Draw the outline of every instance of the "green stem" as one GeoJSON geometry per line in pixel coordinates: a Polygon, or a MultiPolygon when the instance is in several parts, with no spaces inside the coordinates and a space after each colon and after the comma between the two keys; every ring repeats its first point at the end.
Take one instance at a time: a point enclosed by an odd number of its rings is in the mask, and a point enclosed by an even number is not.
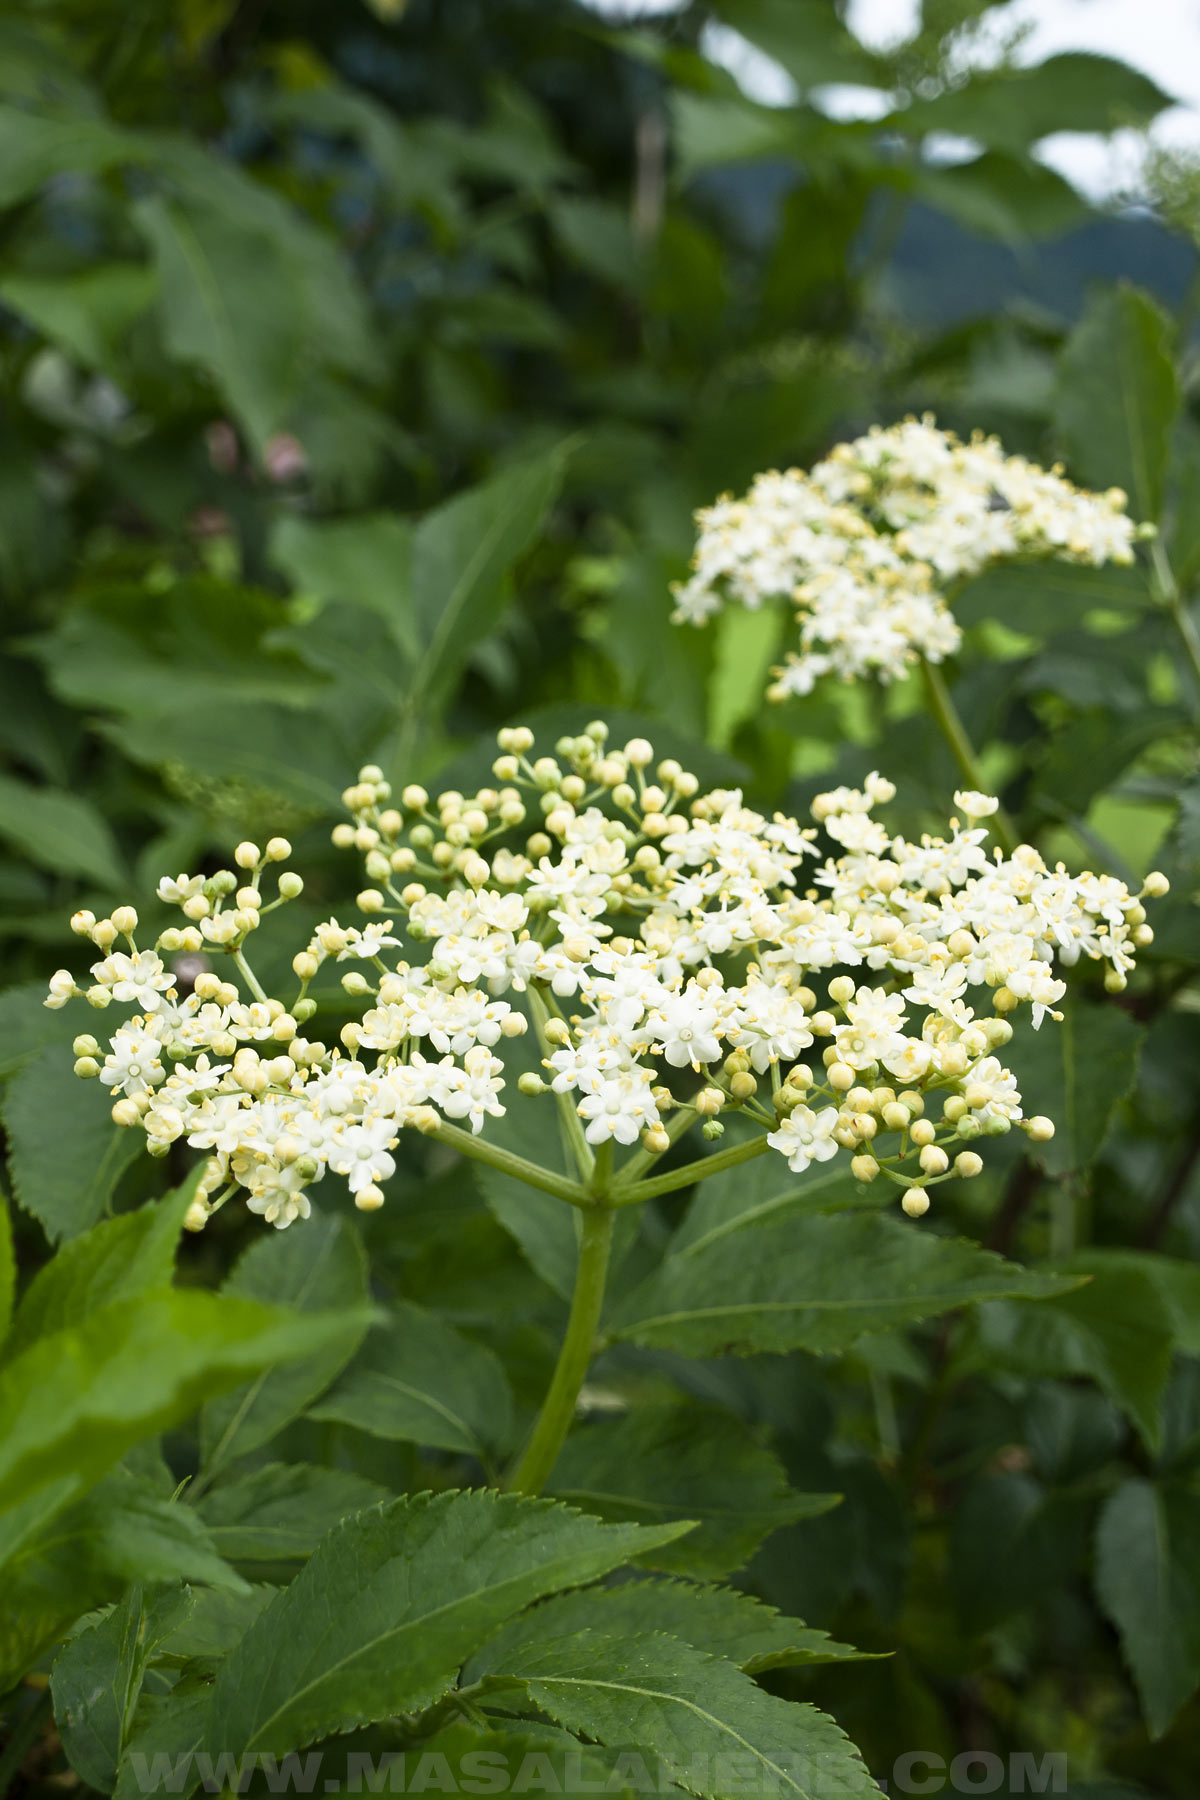
{"type": "MultiPolygon", "coordinates": [[[[593,1152],[586,1139],[584,1126],[570,1093],[555,1092],[554,1096],[561,1124],[577,1166],[581,1180],[587,1182],[592,1178],[595,1162],[593,1152]]],[[[535,1028],[544,1056],[549,1057],[554,1049],[546,1034],[546,1026],[551,1016],[550,1009],[545,998],[535,986],[530,985],[528,992],[535,1028]]]]}
{"type": "Polygon", "coordinates": [[[446,1122],[442,1122],[429,1136],[471,1159],[482,1162],[529,1185],[579,1207],[586,1207],[590,1204],[587,1192],[581,1184],[531,1162],[525,1158],[446,1122]]]}
{"type": "MultiPolygon", "coordinates": [[[[921,668],[926,697],[932,714],[963,776],[973,789],[986,793],[989,787],[982,774],[976,752],[938,666],[922,659],[921,668]]],[[[1006,854],[1012,854],[1019,840],[1012,824],[1002,808],[991,818],[991,829],[994,837],[1006,854]]]]}
{"type": "Polygon", "coordinates": [[[1151,543],[1151,557],[1159,596],[1172,621],[1180,641],[1196,690],[1196,695],[1200,698],[1200,635],[1179,587],[1165,546],[1158,536],[1151,543]]]}
{"type": "Polygon", "coordinates": [[[760,1155],[768,1149],[766,1134],[740,1144],[735,1145],[661,1175],[627,1185],[620,1180],[613,1186],[611,1199],[613,1206],[622,1208],[675,1190],[708,1178],[760,1155]]]}
{"type": "Polygon", "coordinates": [[[267,1003],[268,997],[249,965],[241,948],[234,948],[229,952],[236,967],[242,975],[255,998],[259,1001],[267,1003]]]}
{"type": "Polygon", "coordinates": [[[536,1496],[541,1491],[551,1473],[574,1418],[577,1401],[591,1362],[602,1307],[615,1218],[611,1204],[595,1202],[584,1211],[574,1292],[566,1332],[551,1383],[529,1441],[505,1485],[512,1490],[536,1496]]]}

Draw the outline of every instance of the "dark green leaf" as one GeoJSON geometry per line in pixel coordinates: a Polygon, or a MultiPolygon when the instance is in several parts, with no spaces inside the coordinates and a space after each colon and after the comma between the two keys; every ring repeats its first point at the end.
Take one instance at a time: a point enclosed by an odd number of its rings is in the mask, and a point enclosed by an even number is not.
{"type": "Polygon", "coordinates": [[[1161,1737],[1200,1680],[1200,1507],[1193,1491],[1132,1478],[1121,1485],[1107,1499],[1098,1530],[1096,1584],[1101,1604],[1118,1629],[1151,1735],[1161,1737]]]}
{"type": "Polygon", "coordinates": [[[419,650],[414,621],[411,576],[413,533],[411,524],[392,513],[376,513],[342,521],[315,521],[289,516],[279,522],[271,543],[272,560],[304,591],[327,601],[351,604],[376,613],[387,622],[398,645],[413,659],[419,650]]]}
{"type": "Polygon", "coordinates": [[[684,1540],[659,1547],[647,1560],[652,1566],[713,1576],[744,1565],[771,1530],[827,1511],[839,1501],[836,1494],[801,1494],[790,1490],[781,1463],[738,1421],[719,1409],[684,1404],[676,1406],[639,1406],[622,1419],[597,1421],[576,1432],[566,1443],[553,1472],[552,1491],[562,1499],[611,1519],[650,1522],[685,1516],[700,1521],[684,1540]]]}
{"type": "Polygon", "coordinates": [[[56,1723],[71,1767],[87,1784],[103,1793],[111,1793],[128,1729],[139,1694],[150,1646],[143,1639],[144,1618],[142,1588],[135,1585],[108,1616],[80,1633],[57,1657],[51,1677],[56,1723]]]}
{"type": "Polygon", "coordinates": [[[1049,1172],[1060,1175],[1087,1168],[1099,1155],[1117,1107],[1135,1084],[1144,1029],[1119,1006],[1089,1004],[1077,995],[1069,995],[1064,1003],[1062,1023],[1046,1020],[1036,1032],[1027,1021],[1022,1021],[1004,1055],[1024,1095],[1055,1122],[1055,1137],[1034,1147],[1033,1153],[1049,1172]]]}
{"type": "MultiPolygon", "coordinates": [[[[221,1290],[222,1295],[289,1306],[302,1315],[354,1308],[366,1324],[367,1276],[365,1257],[357,1231],[348,1219],[336,1214],[315,1214],[299,1229],[267,1234],[245,1252],[221,1290]]],[[[318,1353],[301,1361],[287,1354],[278,1367],[264,1367],[246,1384],[207,1402],[200,1415],[203,1468],[209,1476],[236,1458],[266,1443],[334,1380],[352,1356],[364,1332],[327,1342],[318,1353]]]]}
{"type": "Polygon", "coordinates": [[[1002,1298],[1045,1298],[1079,1284],[1076,1279],[1033,1274],[966,1241],[945,1239],[887,1217],[841,1215],[772,1221],[668,1257],[657,1272],[616,1310],[615,1334],[639,1344],[703,1356],[803,1349],[820,1352],[844,1351],[864,1333],[885,1330],[983,1300],[1002,1298]]]}
{"type": "Polygon", "coordinates": [[[1131,511],[1136,518],[1157,521],[1162,505],[1164,476],[1172,429],[1181,403],[1172,355],[1170,323],[1154,299],[1133,288],[1124,286],[1097,294],[1064,349],[1055,421],[1068,455],[1071,475],[1095,488],[1121,487],[1128,493],[1131,511]]]}
{"type": "Polygon", "coordinates": [[[309,1411],[310,1417],[349,1424],[379,1436],[478,1456],[505,1446],[511,1431],[511,1397],[502,1366],[493,1352],[459,1333],[431,1312],[405,1302],[390,1308],[386,1324],[370,1333],[360,1352],[330,1390],[309,1411]]]}
{"type": "Polygon", "coordinates": [[[284,1751],[393,1713],[423,1710],[453,1686],[461,1663],[512,1614],[555,1589],[587,1582],[681,1532],[678,1526],[651,1528],[605,1525],[554,1503],[480,1490],[400,1499],[347,1521],[327,1538],[289,1588],[261,1615],[221,1670],[213,1694],[206,1739],[212,1750],[284,1751]]]}
{"type": "Polygon", "coordinates": [[[80,796],[34,786],[0,774],[0,836],[30,858],[36,865],[59,873],[92,879],[110,890],[118,889],[126,878],[121,855],[109,827],[92,804],[80,796]]]}
{"type": "Polygon", "coordinates": [[[386,1490],[366,1478],[340,1470],[277,1462],[211,1489],[198,1500],[196,1509],[217,1549],[228,1560],[239,1563],[280,1563],[310,1555],[324,1535],[348,1515],[386,1498],[386,1490]]]}
{"type": "Polygon", "coordinates": [[[53,1042],[21,1066],[8,1085],[2,1104],[3,1121],[9,1141],[9,1170],[16,1202],[38,1219],[53,1243],[92,1227],[101,1216],[122,1173],[143,1150],[140,1134],[113,1126],[110,1094],[97,1082],[84,1082],[74,1075],[68,1045],[53,1042]]]}
{"type": "Polygon", "coordinates": [[[784,1701],[763,1692],[732,1663],[706,1655],[671,1637],[611,1635],[593,1629],[549,1636],[535,1614],[515,1622],[466,1670],[467,1678],[489,1676],[521,1680],[531,1701],[569,1730],[615,1747],[636,1743],[663,1760],[681,1786],[716,1800],[744,1792],[746,1783],[770,1782],[772,1791],[804,1800],[823,1800],[833,1792],[842,1800],[870,1800],[878,1791],[854,1749],[832,1720],[811,1706],[784,1701]]]}

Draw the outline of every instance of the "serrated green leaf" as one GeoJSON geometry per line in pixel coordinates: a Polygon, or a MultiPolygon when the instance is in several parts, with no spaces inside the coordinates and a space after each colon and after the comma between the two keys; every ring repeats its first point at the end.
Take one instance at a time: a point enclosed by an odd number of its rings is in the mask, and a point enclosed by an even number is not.
{"type": "Polygon", "coordinates": [[[531,1621],[519,1620],[469,1665],[466,1678],[519,1679],[533,1703],[569,1730],[616,1747],[635,1743],[658,1756],[690,1792],[717,1800],[745,1792],[746,1784],[769,1784],[770,1791],[803,1800],[872,1800],[878,1791],[855,1750],[833,1720],[809,1705],[786,1702],[764,1692],[734,1664],[705,1654],[672,1637],[610,1635],[592,1629],[551,1638],[531,1621]]]}
{"type": "Polygon", "coordinates": [[[874,1658],[796,1620],[790,1619],[738,1589],[674,1579],[625,1581],[614,1587],[589,1589],[547,1601],[526,1617],[530,1633],[564,1636],[593,1629],[618,1638],[663,1634],[730,1661],[754,1675],[775,1668],[874,1658]]]}
{"type": "Polygon", "coordinates": [[[589,1581],[681,1533],[679,1525],[657,1528],[605,1525],[556,1503],[480,1491],[406,1497],[347,1521],[324,1540],[303,1571],[251,1628],[217,1677],[205,1739],[212,1750],[283,1752],[372,1720],[425,1708],[452,1687],[462,1662],[514,1613],[549,1592],[589,1581]]]}
{"type": "Polygon", "coordinates": [[[350,1220],[338,1214],[315,1214],[298,1230],[268,1233],[244,1253],[221,1290],[221,1295],[288,1306],[301,1315],[339,1309],[358,1309],[363,1324],[356,1334],[345,1334],[303,1361],[287,1356],[278,1367],[261,1368],[249,1382],[207,1402],[200,1413],[202,1464],[207,1477],[266,1442],[294,1418],[339,1375],[359,1345],[365,1330],[367,1291],[366,1261],[360,1238],[350,1220]]]}
{"type": "Polygon", "coordinates": [[[1180,394],[1173,360],[1171,323],[1156,302],[1141,291],[1125,285],[1096,294],[1063,351],[1055,420],[1068,457],[1072,476],[1095,488],[1121,487],[1129,494],[1130,510],[1139,519],[1156,521],[1161,511],[1165,473],[1172,430],[1180,408],[1180,394]]]}
{"type": "Polygon", "coordinates": [[[69,1241],[37,1272],[22,1298],[3,1356],[7,1362],[36,1338],[82,1322],[100,1307],[133,1298],[146,1290],[170,1286],[183,1219],[204,1169],[201,1163],[181,1187],[133,1212],[103,1221],[84,1234],[69,1241]]]}
{"type": "Polygon", "coordinates": [[[277,1462],[209,1490],[195,1504],[216,1548],[230,1561],[242,1563],[280,1563],[309,1556],[325,1534],[349,1514],[387,1499],[387,1490],[364,1477],[340,1470],[277,1462]]]}
{"type": "Polygon", "coordinates": [[[780,1157],[767,1153],[748,1163],[702,1181],[671,1243],[670,1252],[695,1254],[739,1232],[770,1221],[862,1207],[876,1209],[888,1203],[888,1196],[857,1182],[845,1167],[814,1166],[800,1175],[793,1174],[780,1157]]]}
{"type": "Polygon", "coordinates": [[[804,1518],[817,1516],[839,1503],[836,1494],[803,1494],[790,1490],[782,1464],[740,1422],[718,1408],[684,1404],[672,1406],[639,1406],[623,1418],[600,1420],[575,1432],[566,1443],[553,1470],[552,1491],[560,1498],[609,1519],[650,1522],[686,1515],[700,1522],[682,1541],[661,1546],[647,1560],[652,1566],[712,1577],[743,1565],[771,1531],[804,1518]]]}
{"type": "Polygon", "coordinates": [[[9,1144],[9,1173],[16,1202],[39,1221],[52,1243],[70,1238],[94,1225],[103,1213],[123,1172],[144,1150],[139,1134],[115,1127],[111,1118],[111,1098],[98,1082],[83,1082],[74,1075],[68,1045],[52,1042],[21,1064],[6,1088],[0,1108],[9,1144]]]}
{"type": "Polygon", "coordinates": [[[1105,1503],[1097,1534],[1096,1590],[1104,1609],[1117,1628],[1152,1737],[1161,1737],[1200,1681],[1200,1507],[1192,1490],[1133,1478],[1116,1489],[1105,1503]]]}
{"type": "Polygon", "coordinates": [[[401,1301],[390,1309],[385,1324],[373,1331],[351,1364],[309,1411],[310,1417],[349,1424],[383,1438],[397,1439],[478,1456],[507,1445],[512,1423],[511,1395],[502,1365],[492,1351],[468,1338],[425,1309],[401,1301]]]}
{"type": "Polygon", "coordinates": [[[1007,1297],[1036,1299],[1067,1291],[1079,1279],[1031,1273],[967,1241],[944,1239],[885,1217],[841,1215],[771,1221],[665,1259],[659,1269],[616,1310],[612,1334],[642,1345],[706,1356],[804,1349],[823,1353],[847,1350],[861,1335],[924,1319],[977,1301],[1007,1297]]]}
{"type": "Polygon", "coordinates": [[[143,1800],[150,1780],[185,1800],[200,1786],[202,1772],[194,1760],[201,1743],[211,1695],[211,1679],[207,1671],[186,1674],[167,1696],[144,1693],[130,1729],[113,1791],[114,1800],[143,1800]]]}
{"type": "Polygon", "coordinates": [[[0,837],[30,858],[37,866],[64,874],[92,879],[111,891],[119,888],[126,878],[122,857],[108,826],[94,806],[80,795],[32,785],[0,774],[0,837]]]}
{"type": "Polygon", "coordinates": [[[128,1729],[141,1687],[150,1647],[143,1639],[144,1616],[142,1588],[135,1584],[112,1613],[76,1636],[57,1657],[51,1675],[56,1725],[71,1766],[85,1783],[103,1793],[111,1792],[128,1729]]]}

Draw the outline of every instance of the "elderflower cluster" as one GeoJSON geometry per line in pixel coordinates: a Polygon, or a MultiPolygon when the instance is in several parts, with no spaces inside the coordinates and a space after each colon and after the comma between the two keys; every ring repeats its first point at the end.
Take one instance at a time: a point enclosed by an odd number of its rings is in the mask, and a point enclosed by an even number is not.
{"type": "MultiPolygon", "coordinates": [[[[697,778],[638,738],[616,750],[601,722],[536,758],[528,729],[502,731],[494,786],[469,795],[405,787],[396,806],[379,768],[366,767],[344,797],[351,820],[334,828],[334,843],[364,853],[370,885],[356,896],[362,925],[325,920],[292,961],[299,988],[289,1003],[263,993],[245,951],[263,916],[300,891],[299,877],[283,872],[275,901],[262,902],[263,873],[290,852],[285,840],[239,845],[234,872],[162,880],[157,894],[187,919],[138,949],[134,909],[74,917],[73,928],[101,951],[85,990],[64,970],[51,980],[50,1007],[81,993],[94,1007],[133,1006],[105,1049],[90,1035],[75,1040],[76,1072],[111,1089],[117,1123],[142,1128],[153,1155],[182,1140],[208,1157],[191,1223],[241,1189],[251,1209],[279,1228],[309,1213],[308,1191],[329,1173],[342,1177],[359,1208],[379,1207],[403,1130],[434,1134],[468,1152],[512,1098],[561,1109],[583,1168],[627,1150],[610,1177],[629,1180],[694,1125],[711,1141],[737,1113],[797,1172],[846,1150],[858,1179],[892,1178],[913,1214],[925,1210],[929,1183],[982,1168],[974,1141],[1020,1125],[1035,1139],[1052,1134],[1050,1120],[1029,1116],[1002,1053],[1012,1034],[1008,1014],[1027,1005],[1037,1026],[1066,991],[1055,968],[1085,957],[1104,964],[1106,986],[1119,990],[1150,932],[1140,900],[1113,878],[1051,869],[1026,845],[1009,858],[984,848],[993,798],[963,791],[947,835],[906,841],[875,817],[895,791],[881,776],[819,796],[810,825],[753,810],[736,789],[702,793],[697,778]],[[229,978],[206,968],[183,998],[163,954],[222,954],[229,978]],[[506,1081],[505,1044],[533,1027],[543,1068],[506,1081]],[[351,1012],[333,1044],[304,1036],[322,980],[326,1011],[351,1012]]],[[[1150,876],[1142,895],[1165,892],[1163,877],[1150,876]]]]}
{"type": "Polygon", "coordinates": [[[800,654],[789,653],[768,693],[772,699],[808,694],[821,676],[902,678],[918,657],[936,664],[956,651],[962,634],[945,600],[946,587],[1002,559],[1042,557],[1094,565],[1131,562],[1138,529],[1125,513],[1126,496],[1118,489],[1096,496],[1021,457],[1006,456],[998,440],[977,435],[965,444],[927,417],[881,428],[835,449],[811,470],[762,473],[743,500],[725,496],[697,515],[699,534],[690,580],[676,586],[676,621],[704,624],[728,598],[752,609],[777,598],[795,603],[800,630],[800,654]]]}

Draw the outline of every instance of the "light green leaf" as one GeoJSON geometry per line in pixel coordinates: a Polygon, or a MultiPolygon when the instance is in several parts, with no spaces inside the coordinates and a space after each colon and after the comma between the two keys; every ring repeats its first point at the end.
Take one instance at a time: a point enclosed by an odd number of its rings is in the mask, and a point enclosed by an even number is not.
{"type": "Polygon", "coordinates": [[[476,643],[495,629],[508,599],[507,583],[512,567],[534,542],[560,484],[566,453],[560,449],[512,468],[447,502],[422,520],[413,539],[412,580],[421,653],[414,678],[414,693],[423,706],[442,698],[476,643]]]}
{"type": "Polygon", "coordinates": [[[200,1498],[195,1507],[217,1549],[228,1560],[239,1563],[280,1563],[309,1556],[324,1535],[348,1515],[386,1499],[387,1490],[373,1482],[349,1472],[306,1465],[274,1463],[212,1489],[200,1498]]]}
{"type": "Polygon", "coordinates": [[[741,724],[761,714],[770,666],[779,660],[781,639],[787,615],[779,608],[767,606],[754,611],[741,607],[728,607],[721,612],[714,624],[716,648],[709,688],[709,720],[711,741],[719,748],[727,748],[741,724]]]}
{"type": "Polygon", "coordinates": [[[715,1800],[745,1793],[748,1783],[797,1800],[873,1800],[879,1791],[847,1738],[832,1720],[812,1706],[785,1701],[764,1692],[735,1665],[667,1636],[626,1636],[588,1630],[550,1637],[535,1616],[517,1621],[468,1666],[467,1679],[491,1677],[521,1680],[531,1702],[569,1730],[613,1747],[636,1743],[662,1760],[681,1786],[715,1800]]]}
{"type": "Polygon", "coordinates": [[[1172,431],[1181,403],[1172,350],[1172,328],[1161,308],[1149,296],[1127,285],[1097,293],[1063,350],[1055,419],[1073,477],[1097,489],[1116,485],[1128,492],[1131,514],[1142,520],[1157,520],[1162,507],[1164,478],[1172,431]]]}
{"type": "Polygon", "coordinates": [[[385,619],[398,646],[413,660],[420,653],[413,612],[411,569],[413,530],[409,522],[392,513],[375,513],[344,520],[315,521],[294,516],[283,517],[275,528],[270,545],[271,560],[301,589],[326,601],[362,606],[385,619]]]}
{"type": "Polygon", "coordinates": [[[772,1221],[667,1258],[657,1271],[618,1308],[613,1334],[645,1346],[710,1356],[804,1349],[823,1353],[845,1351],[864,1333],[886,1330],[986,1299],[1044,1298],[1078,1285],[1078,1278],[1033,1274],[967,1241],[946,1239],[886,1217],[844,1214],[772,1221]]]}
{"type": "Polygon", "coordinates": [[[100,1223],[87,1232],[69,1241],[38,1271],[23,1296],[4,1355],[5,1362],[21,1352],[37,1337],[81,1323],[102,1306],[133,1299],[145,1290],[170,1286],[182,1222],[204,1168],[201,1163],[186,1182],[159,1201],[151,1202],[136,1211],[100,1223]]]}
{"type": "Polygon", "coordinates": [[[266,1234],[243,1254],[221,1291],[223,1295],[291,1307],[303,1315],[338,1309],[357,1309],[362,1325],[357,1333],[326,1342],[312,1357],[299,1360],[287,1355],[277,1367],[262,1367],[247,1384],[207,1402],[200,1413],[202,1466],[207,1476],[266,1442],[295,1417],[341,1372],[361,1341],[366,1322],[367,1280],[366,1261],[360,1238],[351,1221],[340,1215],[315,1213],[301,1228],[266,1234]]]}
{"type": "Polygon", "coordinates": [[[492,1351],[464,1336],[432,1313],[406,1302],[390,1308],[386,1324],[371,1332],[361,1350],[331,1389],[309,1411],[309,1417],[349,1424],[374,1435],[479,1456],[506,1446],[511,1430],[511,1396],[502,1365],[492,1351]]]}
{"type": "Polygon", "coordinates": [[[768,1534],[779,1527],[826,1512],[838,1503],[838,1494],[803,1494],[790,1490],[783,1467],[740,1421],[718,1408],[682,1404],[671,1406],[640,1405],[623,1418],[600,1420],[577,1431],[566,1442],[553,1472],[552,1491],[560,1498],[609,1519],[649,1522],[684,1516],[699,1520],[697,1528],[681,1541],[660,1546],[646,1560],[656,1567],[712,1576],[744,1565],[768,1534]]]}
{"type": "Polygon", "coordinates": [[[118,373],[120,346],[134,320],[152,304],[158,290],[155,271],[137,264],[123,263],[83,270],[67,276],[13,273],[0,280],[0,300],[88,369],[118,373]]]}
{"type": "Polygon", "coordinates": [[[33,193],[54,177],[63,174],[97,173],[126,161],[136,161],[142,150],[137,137],[108,124],[83,118],[55,118],[40,116],[24,107],[0,104],[0,206],[9,207],[33,193]]]}
{"type": "Polygon", "coordinates": [[[9,1170],[16,1202],[38,1219],[53,1243],[73,1236],[93,1225],[101,1216],[122,1173],[142,1151],[141,1134],[115,1127],[110,1116],[111,1097],[99,1082],[84,1082],[74,1075],[68,1044],[53,1042],[22,1064],[7,1086],[0,1108],[9,1142],[9,1170]]]}
{"type": "Polygon", "coordinates": [[[1195,1491],[1131,1478],[1115,1490],[1106,1501],[1097,1533],[1096,1587],[1101,1604],[1117,1628],[1152,1737],[1162,1736],[1200,1681],[1200,1509],[1195,1491]]]}
{"type": "Polygon", "coordinates": [[[55,1720],[70,1765],[88,1786],[108,1794],[115,1784],[117,1767],[140,1691],[150,1650],[142,1635],[144,1620],[142,1589],[135,1584],[113,1612],[75,1637],[57,1657],[51,1675],[55,1720]]]}
{"type": "Polygon", "coordinates": [[[363,1312],[297,1316],[282,1309],[197,1291],[164,1291],[103,1307],[81,1323],[39,1338],[0,1372],[0,1515],[13,1514],[0,1525],[0,1559],[8,1553],[17,1524],[25,1537],[28,1523],[11,1511],[41,1496],[42,1508],[62,1507],[82,1493],[137,1442],[185,1419],[204,1398],[279,1362],[313,1356],[355,1340],[363,1328],[363,1312]]]}
{"type": "Polygon", "coordinates": [[[5,1561],[0,1582],[0,1679],[6,1690],[89,1608],[116,1601],[128,1582],[202,1582],[227,1595],[240,1593],[245,1583],[220,1557],[204,1525],[189,1508],[164,1497],[147,1481],[122,1468],[112,1470],[84,1498],[57,1515],[43,1516],[39,1510],[24,1544],[5,1561]]]}
{"type": "Polygon", "coordinates": [[[1116,1109],[1135,1084],[1145,1029],[1118,1006],[1089,1004],[1076,994],[1064,1002],[1062,1023],[1045,1020],[1037,1032],[1023,1019],[1004,1055],[1024,1095],[1056,1123],[1054,1138],[1032,1147],[1031,1153],[1053,1174],[1061,1175],[1088,1167],[1100,1153],[1116,1109]]]}
{"type": "Polygon", "coordinates": [[[217,1676],[205,1738],[212,1750],[285,1752],[366,1722],[427,1707],[454,1685],[462,1662],[517,1610],[558,1589],[588,1582],[680,1533],[679,1525],[655,1529],[605,1525],[555,1503],[479,1490],[402,1498],[347,1521],[327,1537],[295,1580],[259,1618],[217,1676]]]}
{"type": "Polygon", "coordinates": [[[23,782],[0,774],[0,837],[30,858],[38,866],[62,874],[88,878],[110,889],[118,889],[126,879],[122,857],[109,827],[91,803],[79,796],[23,782]]]}

